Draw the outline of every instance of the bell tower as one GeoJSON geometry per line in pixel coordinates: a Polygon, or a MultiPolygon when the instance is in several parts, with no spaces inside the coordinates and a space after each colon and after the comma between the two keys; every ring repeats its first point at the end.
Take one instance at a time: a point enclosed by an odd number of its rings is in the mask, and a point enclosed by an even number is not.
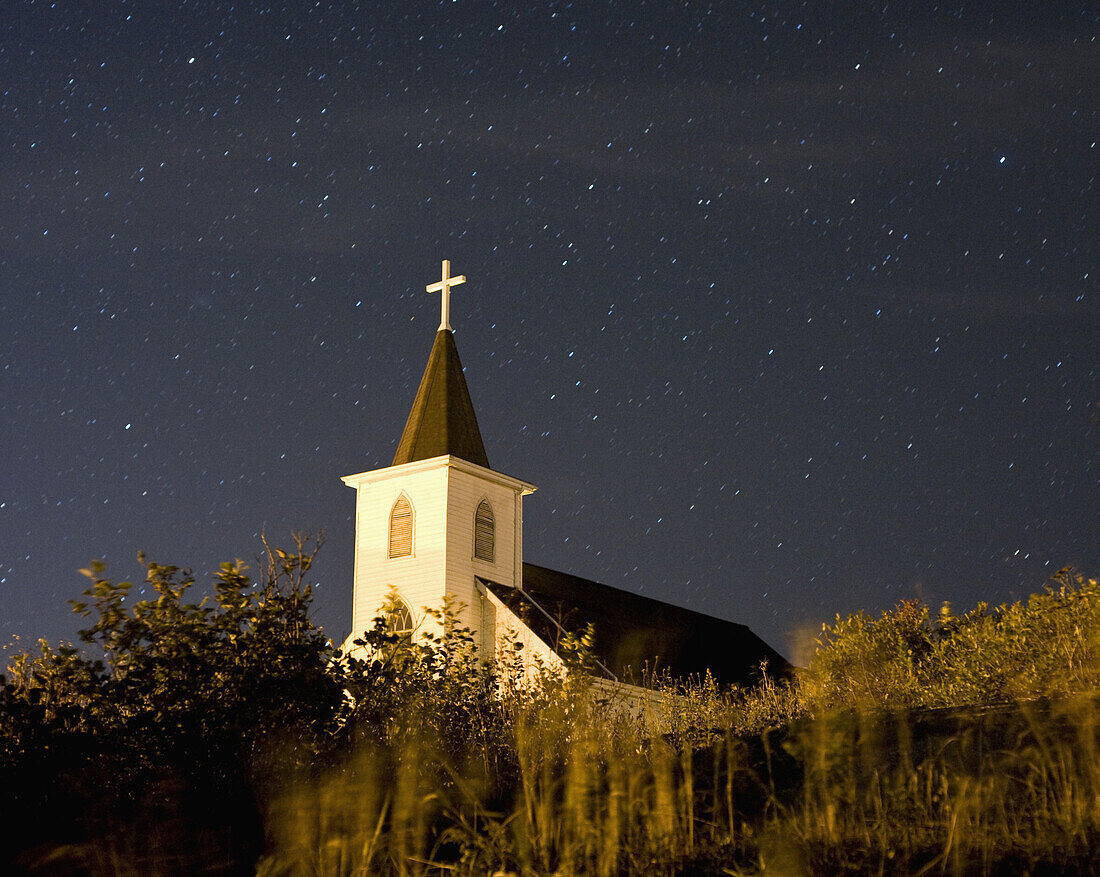
{"type": "Polygon", "coordinates": [[[451,287],[465,282],[465,276],[450,277],[450,262],[442,261],[442,281],[426,286],[426,292],[441,292],[441,321],[414,401],[391,466],[344,477],[342,482],[356,490],[355,569],[351,641],[370,628],[391,589],[396,590],[409,612],[403,622],[419,632],[433,630],[434,620],[425,616],[424,607],[438,608],[449,595],[460,607],[461,622],[478,633],[483,651],[491,655],[495,645],[494,623],[485,606],[485,591],[478,579],[522,588],[522,499],[536,487],[490,468],[449,320],[451,287]]]}

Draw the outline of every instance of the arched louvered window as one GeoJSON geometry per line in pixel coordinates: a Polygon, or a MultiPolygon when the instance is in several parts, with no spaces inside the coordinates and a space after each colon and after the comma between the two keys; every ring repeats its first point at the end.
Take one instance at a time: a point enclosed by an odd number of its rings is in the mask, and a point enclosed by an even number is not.
{"type": "Polygon", "coordinates": [[[476,510],[474,525],[474,557],[480,559],[492,562],[494,558],[495,523],[491,506],[487,500],[482,500],[476,510]]]}
{"type": "Polygon", "coordinates": [[[413,509],[406,495],[402,494],[393,505],[390,515],[388,558],[394,558],[412,555],[413,537],[413,509]]]}

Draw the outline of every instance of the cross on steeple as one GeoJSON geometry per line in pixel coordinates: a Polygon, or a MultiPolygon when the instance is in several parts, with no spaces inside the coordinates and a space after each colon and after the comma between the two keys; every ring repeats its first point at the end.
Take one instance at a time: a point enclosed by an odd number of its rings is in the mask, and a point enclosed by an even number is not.
{"type": "Polygon", "coordinates": [[[466,282],[466,278],[463,274],[456,277],[450,277],[450,260],[442,260],[442,278],[440,282],[431,284],[426,286],[426,291],[430,293],[437,291],[441,292],[441,322],[438,330],[452,330],[449,321],[449,309],[450,287],[466,282]]]}

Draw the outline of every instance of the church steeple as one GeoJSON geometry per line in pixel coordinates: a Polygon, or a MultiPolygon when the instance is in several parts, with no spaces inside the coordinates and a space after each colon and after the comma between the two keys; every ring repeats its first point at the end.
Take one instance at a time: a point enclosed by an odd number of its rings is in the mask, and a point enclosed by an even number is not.
{"type": "Polygon", "coordinates": [[[444,455],[451,455],[487,468],[489,464],[452,332],[441,327],[436,335],[430,356],[393,461],[394,466],[444,455]]]}
{"type": "Polygon", "coordinates": [[[449,262],[443,261],[442,281],[427,286],[427,292],[441,292],[441,320],[428,361],[391,466],[344,477],[343,482],[356,490],[355,568],[352,630],[368,630],[392,591],[404,601],[410,625],[420,631],[439,633],[439,624],[422,607],[439,607],[449,597],[458,608],[461,625],[478,632],[479,646],[492,656],[496,647],[491,601],[481,582],[492,582],[511,588],[522,588],[522,499],[536,487],[490,468],[449,321],[450,288],[466,281],[464,276],[451,276],[449,262]]]}

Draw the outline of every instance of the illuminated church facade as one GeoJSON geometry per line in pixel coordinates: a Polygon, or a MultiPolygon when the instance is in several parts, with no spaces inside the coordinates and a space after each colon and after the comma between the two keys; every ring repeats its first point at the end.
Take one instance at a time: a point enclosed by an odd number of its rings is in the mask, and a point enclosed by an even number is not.
{"type": "Polygon", "coordinates": [[[746,627],[526,562],[523,555],[523,502],[536,486],[490,467],[449,320],[450,288],[466,281],[464,276],[451,277],[449,261],[442,262],[442,279],[426,288],[441,295],[442,318],[392,465],[341,479],[356,491],[355,544],[352,639],[371,627],[392,593],[401,597],[401,611],[390,615],[390,624],[415,633],[430,630],[439,623],[423,610],[441,607],[448,597],[464,625],[474,632],[480,652],[488,658],[520,641],[527,666],[560,667],[558,646],[568,634],[581,635],[592,625],[599,674],[609,681],[636,682],[655,670],[683,677],[710,672],[724,684],[751,684],[765,661],[771,674],[788,672],[788,662],[746,627]]]}

